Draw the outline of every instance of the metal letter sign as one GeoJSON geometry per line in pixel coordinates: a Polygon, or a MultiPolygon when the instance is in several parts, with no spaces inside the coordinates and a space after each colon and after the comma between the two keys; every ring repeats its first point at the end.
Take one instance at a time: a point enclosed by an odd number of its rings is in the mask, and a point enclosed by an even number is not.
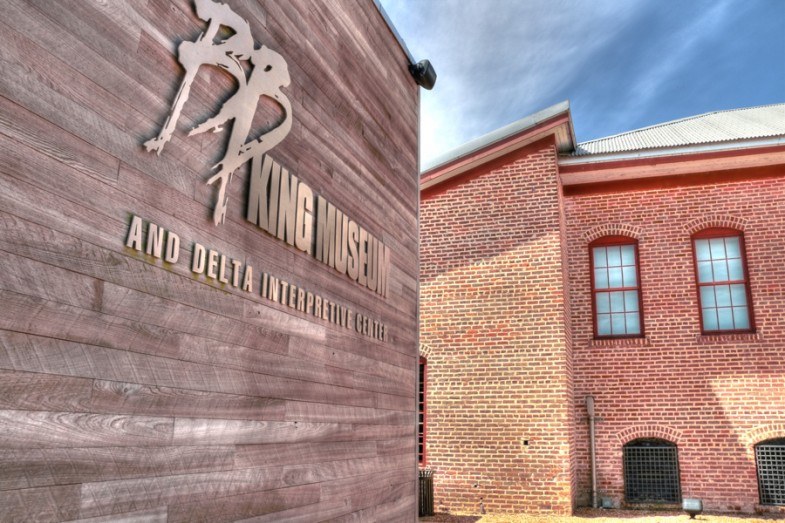
{"type": "Polygon", "coordinates": [[[185,75],[166,121],[158,136],[144,143],[148,151],[156,151],[159,155],[166,143],[170,140],[181,111],[189,95],[190,87],[201,65],[211,65],[223,68],[237,79],[240,88],[222,106],[218,114],[208,119],[190,131],[188,137],[208,130],[223,131],[222,124],[233,120],[229,142],[223,159],[212,168],[219,171],[206,182],[211,185],[219,181],[219,192],[214,209],[213,218],[215,224],[224,223],[228,200],[226,189],[234,170],[253,158],[259,158],[283,140],[291,130],[292,122],[290,102],[280,89],[289,85],[290,81],[287,64],[279,54],[264,46],[257,50],[250,32],[249,23],[230,9],[228,5],[208,0],[195,0],[196,15],[208,23],[207,29],[194,42],[184,41],[178,46],[178,60],[185,70],[185,75]],[[267,96],[277,101],[284,108],[285,118],[281,124],[254,140],[246,142],[260,96],[267,96]],[[221,26],[227,27],[235,33],[216,44],[214,40],[221,26]],[[247,76],[241,61],[248,61],[251,71],[247,76]]]}

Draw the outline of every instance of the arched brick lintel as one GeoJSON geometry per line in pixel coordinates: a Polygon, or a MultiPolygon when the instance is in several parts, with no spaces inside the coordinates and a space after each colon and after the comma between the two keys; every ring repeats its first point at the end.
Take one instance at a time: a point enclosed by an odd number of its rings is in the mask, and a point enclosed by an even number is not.
{"type": "Polygon", "coordinates": [[[684,225],[685,231],[691,235],[708,228],[727,228],[744,231],[746,224],[746,220],[740,217],[731,215],[706,215],[694,219],[684,225]]]}
{"type": "Polygon", "coordinates": [[[639,425],[626,428],[615,435],[622,445],[639,438],[653,438],[665,440],[678,445],[682,436],[682,432],[674,428],[662,425],[651,424],[647,425],[639,425]]]}
{"type": "Polygon", "coordinates": [[[742,437],[742,441],[747,449],[748,452],[752,454],[754,450],[754,446],[759,443],[770,439],[781,438],[785,438],[785,423],[773,423],[771,424],[759,425],[745,432],[742,437]]]}
{"type": "Polygon", "coordinates": [[[595,240],[607,236],[625,236],[640,240],[642,235],[642,231],[640,227],[628,224],[620,223],[610,223],[596,226],[584,232],[583,236],[586,242],[590,243],[595,240]]]}
{"type": "Polygon", "coordinates": [[[419,356],[424,358],[427,360],[429,357],[431,353],[431,347],[425,344],[420,344],[419,347],[419,356]]]}

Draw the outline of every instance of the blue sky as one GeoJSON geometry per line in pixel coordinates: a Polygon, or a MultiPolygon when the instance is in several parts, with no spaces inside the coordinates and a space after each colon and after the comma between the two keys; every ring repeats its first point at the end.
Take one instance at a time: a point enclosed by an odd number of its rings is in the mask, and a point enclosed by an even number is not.
{"type": "Polygon", "coordinates": [[[578,142],[585,141],[683,117],[719,110],[785,102],[785,0],[380,0],[384,8],[416,60],[430,58],[439,77],[433,91],[421,90],[421,157],[423,164],[463,143],[568,98],[578,142]]]}

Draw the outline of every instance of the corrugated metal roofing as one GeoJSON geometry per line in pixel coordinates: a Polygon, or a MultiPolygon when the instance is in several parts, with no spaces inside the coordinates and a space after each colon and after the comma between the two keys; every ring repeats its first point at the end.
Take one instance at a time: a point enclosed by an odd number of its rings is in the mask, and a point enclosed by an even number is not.
{"type": "MultiPolygon", "coordinates": [[[[533,114],[465,143],[458,147],[423,163],[421,170],[422,174],[463,157],[525,130],[533,127],[561,113],[568,112],[570,108],[569,101],[565,100],[533,114]]],[[[570,128],[571,137],[569,147],[575,143],[571,125],[570,128]]]]}
{"type": "Polygon", "coordinates": [[[571,156],[582,156],[619,153],[624,152],[746,140],[781,136],[785,136],[785,103],[713,112],[668,122],[578,144],[571,156]]]}

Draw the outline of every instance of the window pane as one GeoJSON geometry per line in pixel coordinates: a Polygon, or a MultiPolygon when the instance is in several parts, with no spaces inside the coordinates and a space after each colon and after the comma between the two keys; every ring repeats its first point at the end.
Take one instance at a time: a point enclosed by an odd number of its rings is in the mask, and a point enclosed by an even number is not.
{"type": "Polygon", "coordinates": [[[636,269],[635,265],[630,267],[622,267],[623,277],[623,287],[637,287],[637,278],[636,269]]]}
{"type": "Polygon", "coordinates": [[[609,267],[617,267],[621,266],[620,248],[617,246],[607,247],[607,259],[609,267]]]}
{"type": "Polygon", "coordinates": [[[608,268],[608,286],[611,288],[618,288],[623,286],[622,273],[621,268],[608,268]]]}
{"type": "Polygon", "coordinates": [[[625,315],[622,313],[618,314],[611,314],[612,320],[612,333],[616,335],[621,335],[625,334],[625,315]]]}
{"type": "Polygon", "coordinates": [[[607,245],[590,249],[594,272],[594,292],[597,336],[612,336],[637,335],[641,333],[642,316],[638,290],[622,291],[623,288],[636,288],[641,284],[638,280],[636,244],[607,245]]]}
{"type": "Polygon", "coordinates": [[[741,256],[739,238],[737,237],[730,237],[725,239],[726,253],[729,258],[737,258],[741,256]]]}
{"type": "Polygon", "coordinates": [[[710,261],[698,261],[698,279],[700,283],[710,282],[714,281],[712,273],[712,266],[710,261]]]}
{"type": "Polygon", "coordinates": [[[744,284],[736,284],[730,286],[730,290],[732,302],[732,305],[739,306],[746,305],[746,290],[744,284]]]}
{"type": "Polygon", "coordinates": [[[635,265],[634,245],[625,245],[621,247],[621,257],[623,265],[635,265]]]}
{"type": "Polygon", "coordinates": [[[624,312],[624,292],[611,292],[610,295],[610,306],[611,312],[624,312]]]}
{"type": "Polygon", "coordinates": [[[609,314],[599,314],[597,318],[598,335],[602,336],[606,336],[611,334],[611,323],[609,314]]]}
{"type": "Polygon", "coordinates": [[[594,268],[601,267],[607,267],[606,249],[603,247],[596,247],[593,249],[594,263],[594,268]]]}
{"type": "Polygon", "coordinates": [[[725,260],[719,260],[717,261],[713,261],[712,265],[714,273],[714,281],[728,281],[728,274],[727,265],[725,260]]]}
{"type": "Polygon", "coordinates": [[[698,261],[703,261],[710,260],[710,255],[709,244],[708,240],[696,240],[695,243],[696,256],[698,261]]]}
{"type": "Polygon", "coordinates": [[[728,260],[729,280],[733,281],[737,281],[744,280],[744,277],[742,263],[740,258],[732,258],[728,260]]]}
{"type": "Polygon", "coordinates": [[[702,310],[703,318],[703,322],[704,330],[709,331],[718,329],[718,323],[717,316],[715,308],[705,308],[702,310]]]}
{"type": "Polygon", "coordinates": [[[699,286],[701,309],[704,331],[747,330],[751,329],[751,322],[744,268],[744,261],[741,250],[741,236],[729,236],[722,238],[715,238],[695,240],[694,244],[697,263],[698,282],[705,285],[699,286]],[[720,283],[709,287],[707,283],[720,283]],[[729,282],[743,282],[734,284],[729,282]]]}
{"type": "Polygon", "coordinates": [[[733,307],[733,315],[734,319],[735,329],[741,330],[750,328],[749,316],[748,307],[733,307]]]}
{"type": "Polygon", "coordinates": [[[626,313],[626,320],[627,334],[640,334],[640,328],[639,313],[635,312],[631,313],[626,313]]]}
{"type": "Polygon", "coordinates": [[[639,300],[638,299],[638,291],[625,291],[624,295],[625,307],[625,311],[638,311],[639,300]]]}
{"type": "Polygon", "coordinates": [[[716,296],[716,305],[719,307],[727,307],[731,306],[730,287],[727,285],[719,285],[714,287],[716,296]]]}
{"type": "Polygon", "coordinates": [[[595,289],[608,289],[608,278],[607,269],[602,268],[600,269],[595,269],[594,273],[595,277],[595,289]]]}
{"type": "Polygon", "coordinates": [[[733,330],[734,328],[732,311],[731,308],[717,308],[718,318],[718,324],[720,330],[733,330]]]}
{"type": "Polygon", "coordinates": [[[710,244],[711,258],[714,260],[722,259],[726,258],[724,242],[724,238],[713,238],[710,240],[710,244]]]}
{"type": "Polygon", "coordinates": [[[610,308],[609,293],[596,293],[596,313],[606,313],[610,312],[610,308]]]}
{"type": "Polygon", "coordinates": [[[701,305],[703,308],[716,306],[714,288],[713,286],[704,286],[700,288],[701,305]]]}

